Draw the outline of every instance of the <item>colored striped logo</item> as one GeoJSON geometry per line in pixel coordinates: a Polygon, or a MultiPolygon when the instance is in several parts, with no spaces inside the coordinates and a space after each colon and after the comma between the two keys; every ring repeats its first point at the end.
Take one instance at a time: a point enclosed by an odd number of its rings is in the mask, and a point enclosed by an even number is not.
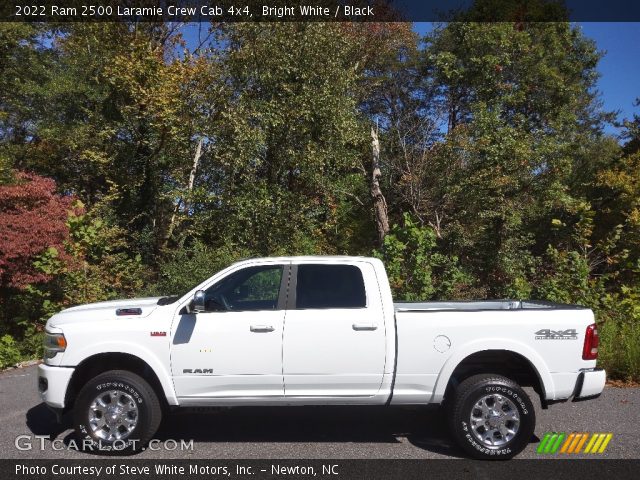
{"type": "Polygon", "coordinates": [[[576,454],[580,453],[587,454],[602,454],[606,449],[613,436],[613,433],[570,433],[570,434],[555,432],[548,432],[543,437],[537,449],[537,454],[576,454]]]}

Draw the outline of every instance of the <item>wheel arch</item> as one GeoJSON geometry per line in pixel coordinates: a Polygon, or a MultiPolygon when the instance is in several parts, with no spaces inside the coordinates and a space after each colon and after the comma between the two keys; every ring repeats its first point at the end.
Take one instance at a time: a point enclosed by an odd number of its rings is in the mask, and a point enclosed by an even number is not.
{"type": "Polygon", "coordinates": [[[460,382],[473,375],[483,373],[489,373],[500,374],[515,381],[520,385],[533,387],[540,398],[543,408],[547,407],[547,399],[553,396],[554,387],[552,377],[542,358],[535,352],[519,345],[506,345],[502,342],[482,346],[478,345],[470,345],[460,351],[446,362],[436,382],[432,402],[441,403],[460,382]]]}
{"type": "Polygon", "coordinates": [[[133,354],[122,352],[103,352],[88,356],[78,364],[69,382],[65,396],[65,410],[72,408],[78,394],[87,381],[102,373],[112,370],[124,370],[138,375],[148,382],[158,397],[163,407],[178,404],[171,401],[175,396],[172,386],[167,391],[167,384],[163,383],[155,370],[143,359],[133,354]]]}

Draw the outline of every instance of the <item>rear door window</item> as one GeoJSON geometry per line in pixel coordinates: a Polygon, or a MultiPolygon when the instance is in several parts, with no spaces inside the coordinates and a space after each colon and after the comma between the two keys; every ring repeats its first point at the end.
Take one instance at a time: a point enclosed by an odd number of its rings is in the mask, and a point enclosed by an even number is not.
{"type": "Polygon", "coordinates": [[[366,308],[366,296],[364,282],[361,270],[357,266],[349,265],[333,265],[310,264],[298,266],[296,289],[296,309],[319,309],[366,308]]]}

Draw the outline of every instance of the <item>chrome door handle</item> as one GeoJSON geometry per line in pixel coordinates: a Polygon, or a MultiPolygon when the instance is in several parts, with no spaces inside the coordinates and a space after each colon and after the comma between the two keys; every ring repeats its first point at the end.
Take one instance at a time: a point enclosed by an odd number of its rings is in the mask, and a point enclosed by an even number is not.
{"type": "Polygon", "coordinates": [[[250,331],[253,332],[270,332],[274,331],[274,327],[273,326],[261,325],[251,325],[250,327],[250,331]]]}
{"type": "Polygon", "coordinates": [[[375,324],[357,324],[357,323],[352,325],[352,328],[357,331],[372,331],[377,329],[379,327],[375,324]]]}

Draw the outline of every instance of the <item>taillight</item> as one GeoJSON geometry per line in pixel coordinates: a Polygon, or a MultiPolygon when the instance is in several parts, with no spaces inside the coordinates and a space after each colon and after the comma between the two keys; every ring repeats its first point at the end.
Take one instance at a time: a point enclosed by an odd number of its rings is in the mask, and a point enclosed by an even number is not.
{"type": "Polygon", "coordinates": [[[590,324],[586,330],[582,356],[583,360],[596,360],[598,356],[599,337],[596,324],[590,324]]]}

